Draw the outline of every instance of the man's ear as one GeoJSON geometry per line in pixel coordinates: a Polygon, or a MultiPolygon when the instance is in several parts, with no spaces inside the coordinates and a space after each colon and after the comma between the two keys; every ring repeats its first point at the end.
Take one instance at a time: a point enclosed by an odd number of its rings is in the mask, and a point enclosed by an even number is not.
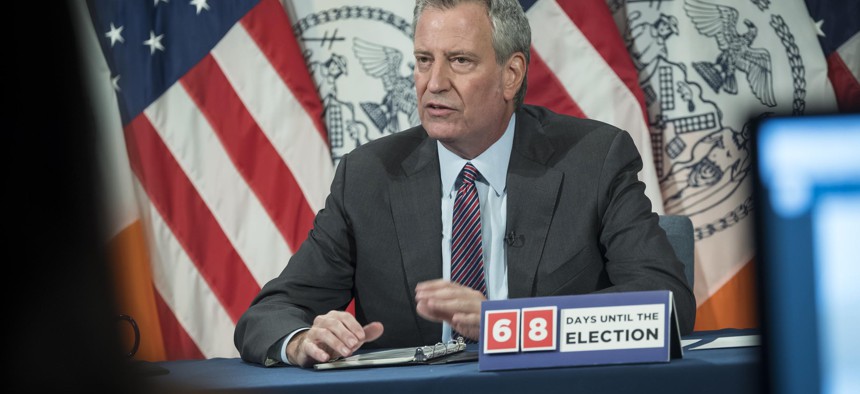
{"type": "Polygon", "coordinates": [[[504,98],[509,101],[512,101],[522,85],[525,77],[526,67],[525,58],[524,54],[520,52],[516,52],[509,58],[505,64],[503,79],[503,88],[504,98]]]}

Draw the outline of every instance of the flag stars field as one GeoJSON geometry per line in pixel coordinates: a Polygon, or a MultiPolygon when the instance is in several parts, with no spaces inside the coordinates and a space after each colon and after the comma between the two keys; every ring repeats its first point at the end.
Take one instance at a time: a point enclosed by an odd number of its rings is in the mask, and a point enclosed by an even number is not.
{"type": "Polygon", "coordinates": [[[823,18],[822,20],[816,21],[814,23],[816,34],[820,37],[826,37],[826,34],[823,32],[822,27],[824,23],[824,22],[823,18]]]}
{"type": "Polygon", "coordinates": [[[117,75],[111,78],[111,85],[116,92],[120,92],[121,90],[119,86],[118,82],[121,76],[119,75],[117,75]]]}
{"type": "Polygon", "coordinates": [[[165,47],[161,43],[162,38],[163,40],[164,34],[156,36],[154,32],[150,30],[150,38],[142,43],[150,48],[150,54],[153,55],[157,49],[158,50],[164,51],[165,47]]]}
{"type": "Polygon", "coordinates": [[[124,38],[122,37],[122,33],[124,26],[115,27],[114,23],[110,23],[110,31],[106,32],[105,37],[109,38],[111,42],[111,47],[113,47],[116,42],[124,43],[124,38]]]}
{"type": "Polygon", "coordinates": [[[207,3],[208,0],[191,0],[189,5],[192,5],[196,7],[196,13],[199,15],[203,9],[208,11],[209,7],[207,3]]]}

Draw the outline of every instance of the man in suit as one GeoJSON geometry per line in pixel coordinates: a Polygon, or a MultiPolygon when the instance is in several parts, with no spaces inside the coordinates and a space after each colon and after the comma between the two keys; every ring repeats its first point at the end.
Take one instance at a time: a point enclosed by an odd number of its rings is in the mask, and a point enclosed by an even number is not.
{"type": "Polygon", "coordinates": [[[628,133],[603,123],[558,115],[540,107],[523,106],[530,41],[529,23],[517,1],[451,1],[418,0],[415,12],[415,80],[422,125],[363,145],[341,159],[324,209],[318,213],[311,233],[279,277],[266,284],[237,325],[234,341],[244,360],[269,365],[284,363],[307,366],[352,353],[361,346],[397,347],[436,343],[457,334],[478,339],[481,300],[617,291],[672,290],[682,331],[692,331],[696,304],[683,272],[636,176],[643,164],[628,133]],[[342,311],[354,297],[356,302],[355,317],[342,311]]]}

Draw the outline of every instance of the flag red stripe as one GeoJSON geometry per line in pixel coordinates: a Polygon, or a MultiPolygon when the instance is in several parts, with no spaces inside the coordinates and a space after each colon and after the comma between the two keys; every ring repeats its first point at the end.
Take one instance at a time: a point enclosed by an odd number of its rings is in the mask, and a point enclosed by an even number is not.
{"type": "Polygon", "coordinates": [[[530,104],[544,106],[555,112],[582,118],[587,118],[582,110],[578,105],[571,97],[562,83],[547,65],[532,46],[528,74],[528,88],[526,93],[525,102],[530,104]]]}
{"type": "Polygon", "coordinates": [[[161,296],[159,292],[155,288],[155,302],[158,313],[166,356],[168,360],[179,360],[202,359],[206,358],[175,317],[173,313],[161,296]]]}
{"type": "Polygon", "coordinates": [[[272,219],[292,251],[296,251],[312,227],[314,215],[292,173],[262,130],[247,110],[213,57],[208,55],[180,80],[192,99],[209,122],[236,168],[254,192],[262,205],[272,219]]]}
{"type": "Polygon", "coordinates": [[[230,317],[235,323],[261,289],[200,196],[145,115],[141,113],[125,127],[125,134],[132,170],[140,181],[150,200],[211,289],[230,317]]]}
{"type": "Polygon", "coordinates": [[[286,12],[277,0],[262,0],[259,5],[253,8],[240,22],[281,77],[314,123],[323,140],[327,142],[326,128],[323,124],[323,108],[316,89],[302,56],[302,52],[294,35],[286,12]]]}
{"type": "Polygon", "coordinates": [[[828,71],[828,77],[833,86],[840,112],[856,112],[860,111],[860,83],[854,76],[837,51],[835,51],[827,57],[828,71]]]}
{"type": "Polygon", "coordinates": [[[615,72],[636,98],[643,112],[643,119],[648,119],[645,107],[644,95],[639,85],[638,73],[627,50],[623,45],[624,41],[604,0],[557,0],[558,4],[588,40],[615,72]]]}

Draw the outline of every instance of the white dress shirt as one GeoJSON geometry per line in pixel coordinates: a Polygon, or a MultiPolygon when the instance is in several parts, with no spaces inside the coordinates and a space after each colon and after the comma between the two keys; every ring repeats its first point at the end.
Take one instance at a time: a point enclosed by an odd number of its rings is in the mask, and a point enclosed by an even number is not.
{"type": "MultiPolygon", "coordinates": [[[[451,240],[454,203],[457,195],[457,179],[466,162],[471,162],[481,174],[475,183],[480,201],[485,279],[488,299],[493,300],[508,298],[507,271],[505,248],[506,208],[507,199],[506,188],[506,179],[513,141],[516,114],[513,114],[502,137],[476,158],[468,161],[451,152],[437,141],[437,149],[439,158],[442,187],[441,205],[442,225],[442,241],[441,245],[442,255],[443,279],[450,280],[451,274],[451,240]]],[[[443,322],[442,341],[445,342],[451,339],[451,326],[443,322]]]]}

